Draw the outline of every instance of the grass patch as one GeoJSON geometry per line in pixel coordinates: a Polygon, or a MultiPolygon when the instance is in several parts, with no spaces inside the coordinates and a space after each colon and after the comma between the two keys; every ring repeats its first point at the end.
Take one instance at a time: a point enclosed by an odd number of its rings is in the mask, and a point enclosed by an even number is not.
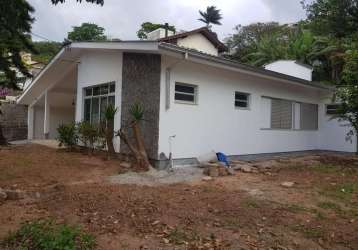
{"type": "Polygon", "coordinates": [[[286,207],[286,211],[287,210],[290,212],[295,213],[304,212],[308,211],[308,209],[302,206],[295,204],[290,204],[290,205],[286,207]]]}
{"type": "Polygon", "coordinates": [[[318,207],[325,209],[330,209],[336,211],[341,211],[341,207],[337,204],[332,202],[320,202],[318,205],[318,207]]]}
{"type": "Polygon", "coordinates": [[[240,221],[239,223],[239,219],[235,218],[230,218],[232,219],[227,219],[223,222],[223,226],[228,229],[232,230],[236,230],[240,228],[241,226],[240,221]]]}
{"type": "Polygon", "coordinates": [[[179,228],[174,228],[176,229],[171,230],[166,237],[167,237],[171,244],[180,245],[196,240],[200,238],[196,232],[192,232],[188,233],[183,230],[179,228]]]}
{"type": "Polygon", "coordinates": [[[331,164],[322,164],[324,163],[312,166],[312,169],[317,172],[329,174],[327,173],[334,173],[339,172],[341,168],[335,165],[331,164]]]}
{"type": "Polygon", "coordinates": [[[247,201],[243,203],[246,207],[253,208],[259,208],[260,207],[258,203],[252,200],[248,200],[250,201],[247,201]]]}
{"type": "Polygon", "coordinates": [[[320,202],[318,205],[318,207],[325,209],[333,210],[336,214],[343,218],[351,218],[358,217],[358,211],[353,209],[348,209],[346,210],[341,208],[341,206],[335,203],[331,202],[320,202]]]}
{"type": "Polygon", "coordinates": [[[57,224],[51,220],[39,220],[25,223],[14,233],[10,233],[0,244],[3,249],[16,250],[14,249],[39,250],[73,250],[77,249],[88,250],[95,248],[95,241],[94,237],[81,231],[78,227],[70,226],[66,224],[57,224]]]}
{"type": "Polygon", "coordinates": [[[327,188],[322,192],[321,191],[322,194],[333,198],[338,199],[342,201],[348,202],[352,199],[353,195],[357,195],[358,193],[358,183],[352,183],[345,183],[335,186],[331,186],[327,188]]]}
{"type": "Polygon", "coordinates": [[[293,227],[293,229],[295,232],[299,232],[303,234],[305,238],[314,239],[322,238],[324,234],[324,233],[321,228],[315,227],[316,228],[306,227],[302,225],[297,225],[293,227]]]}

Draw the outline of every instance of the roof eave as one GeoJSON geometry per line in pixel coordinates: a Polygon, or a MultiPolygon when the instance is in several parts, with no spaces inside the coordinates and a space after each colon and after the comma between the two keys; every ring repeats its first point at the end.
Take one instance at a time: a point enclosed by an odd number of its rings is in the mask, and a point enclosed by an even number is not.
{"type": "Polygon", "coordinates": [[[258,75],[262,77],[288,82],[306,87],[324,90],[328,91],[332,91],[336,88],[324,85],[320,83],[312,82],[291,76],[271,71],[243,64],[238,63],[234,61],[203,53],[188,49],[165,43],[159,43],[159,49],[168,50],[172,52],[182,53],[186,53],[192,57],[200,59],[230,67],[242,72],[247,73],[253,75],[258,75]]]}

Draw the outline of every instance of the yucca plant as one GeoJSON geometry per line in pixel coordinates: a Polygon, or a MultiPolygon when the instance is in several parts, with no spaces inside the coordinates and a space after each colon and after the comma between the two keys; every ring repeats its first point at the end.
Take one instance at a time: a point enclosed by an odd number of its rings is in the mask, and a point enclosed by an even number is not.
{"type": "Polygon", "coordinates": [[[148,170],[152,169],[145,147],[144,142],[144,138],[141,132],[140,125],[144,118],[145,111],[142,105],[138,103],[134,103],[129,110],[129,113],[131,117],[131,120],[127,128],[130,128],[132,129],[134,135],[135,145],[130,141],[125,130],[126,128],[122,127],[117,133],[117,134],[129,148],[136,160],[138,165],[141,169],[145,169],[148,170]]]}

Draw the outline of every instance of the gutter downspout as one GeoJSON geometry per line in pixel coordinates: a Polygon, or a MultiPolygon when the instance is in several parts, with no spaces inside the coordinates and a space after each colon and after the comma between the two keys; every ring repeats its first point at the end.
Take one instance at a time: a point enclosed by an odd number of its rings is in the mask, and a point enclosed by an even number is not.
{"type": "Polygon", "coordinates": [[[169,110],[170,108],[170,90],[171,72],[172,70],[183,61],[186,60],[188,60],[189,54],[188,56],[188,52],[186,52],[183,54],[184,58],[177,61],[171,65],[166,68],[165,75],[165,94],[166,92],[165,101],[165,106],[166,110],[169,110]]]}

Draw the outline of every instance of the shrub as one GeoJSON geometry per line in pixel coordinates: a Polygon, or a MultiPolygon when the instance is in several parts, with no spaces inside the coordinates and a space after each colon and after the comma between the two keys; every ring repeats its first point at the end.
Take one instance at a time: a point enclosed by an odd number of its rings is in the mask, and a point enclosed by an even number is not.
{"type": "Polygon", "coordinates": [[[64,250],[62,249],[73,250],[77,249],[88,250],[95,248],[95,240],[92,235],[82,232],[78,227],[70,226],[66,224],[57,224],[50,220],[38,220],[36,221],[28,222],[24,224],[14,233],[12,233],[0,243],[0,247],[3,249],[15,249],[38,250],[64,250]]]}
{"type": "Polygon", "coordinates": [[[79,139],[84,145],[86,147],[89,149],[89,154],[92,150],[93,153],[96,144],[102,136],[101,135],[100,128],[86,121],[82,121],[77,124],[78,128],[78,133],[79,139]]]}
{"type": "Polygon", "coordinates": [[[57,129],[59,135],[57,139],[59,142],[59,146],[63,146],[67,147],[71,149],[76,145],[77,145],[78,139],[77,133],[76,131],[76,127],[75,123],[72,123],[68,124],[64,124],[60,125],[57,129]]]}

